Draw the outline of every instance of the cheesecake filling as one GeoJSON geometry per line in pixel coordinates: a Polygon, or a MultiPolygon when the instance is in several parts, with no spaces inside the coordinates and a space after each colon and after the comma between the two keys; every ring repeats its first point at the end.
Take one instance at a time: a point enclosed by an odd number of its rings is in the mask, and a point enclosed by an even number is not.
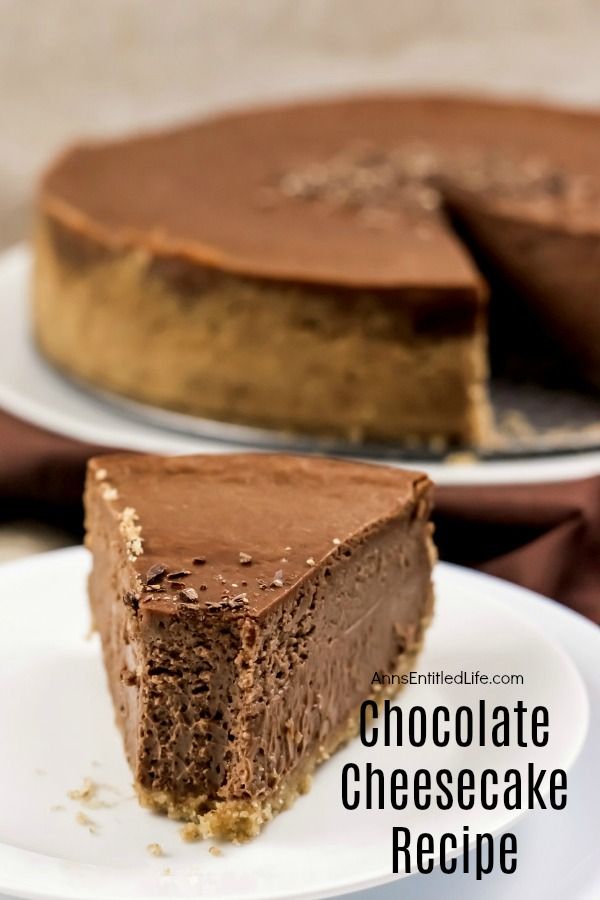
{"type": "MultiPolygon", "coordinates": [[[[322,562],[308,556],[304,561],[305,574],[288,582],[289,560],[267,581],[258,573],[259,555],[239,553],[238,576],[223,575],[209,547],[203,564],[170,563],[166,545],[158,548],[156,536],[142,507],[137,516],[142,552],[134,556],[122,531],[123,503],[132,501],[118,477],[112,482],[110,459],[103,479],[89,476],[86,497],[88,545],[94,554],[89,586],[93,619],[100,634],[110,690],[140,800],[146,806],[192,824],[186,833],[240,840],[254,836],[267,821],[308,788],[313,768],[357,732],[359,704],[382,691],[372,686],[374,673],[402,673],[412,666],[432,614],[431,567],[434,555],[428,522],[429,493],[426,481],[416,481],[404,508],[340,539],[334,538],[322,562]],[[148,565],[148,554],[162,551],[166,563],[148,565]]],[[[295,476],[285,469],[275,474],[270,503],[277,502],[277,478],[295,476]]],[[[189,514],[182,510],[182,535],[192,535],[189,514]]],[[[180,487],[169,503],[168,519],[175,513],[180,487]]],[[[224,548],[217,521],[215,547],[224,548]]],[[[177,547],[182,540],[175,534],[169,540],[177,547]]]]}

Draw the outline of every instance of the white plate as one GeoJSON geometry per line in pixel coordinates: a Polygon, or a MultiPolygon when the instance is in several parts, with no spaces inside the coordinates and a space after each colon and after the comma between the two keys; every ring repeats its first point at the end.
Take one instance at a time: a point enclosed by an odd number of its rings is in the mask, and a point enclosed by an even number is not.
{"type": "MultiPolygon", "coordinates": [[[[3,350],[0,354],[0,406],[32,423],[67,436],[110,448],[130,449],[145,452],[179,453],[192,452],[224,452],[239,449],[240,444],[233,441],[240,428],[213,424],[213,434],[230,435],[229,442],[176,432],[178,415],[153,411],[153,421],[147,421],[148,409],[132,403],[110,403],[70,382],[45,363],[36,351],[30,338],[28,288],[31,261],[28,249],[23,245],[0,255],[0,332],[3,350]]],[[[401,465],[426,470],[439,484],[468,484],[554,481],[584,477],[600,472],[600,452],[594,451],[518,460],[488,461],[464,464],[441,464],[419,459],[401,465]]],[[[211,435],[208,423],[205,430],[211,435]]]]}
{"type": "MultiPolygon", "coordinates": [[[[391,881],[391,828],[399,823],[417,831],[462,833],[464,823],[474,832],[506,829],[516,815],[503,809],[462,811],[344,811],[340,796],[340,774],[343,763],[369,760],[387,770],[403,765],[409,772],[417,768],[526,768],[529,761],[544,768],[571,767],[584,741],[589,713],[586,691],[576,668],[563,651],[533,622],[544,610],[544,601],[515,587],[469,571],[440,564],[437,571],[438,605],[418,671],[472,671],[523,674],[525,685],[474,687],[470,685],[410,686],[401,697],[403,707],[474,704],[484,695],[488,705],[541,704],[549,706],[552,738],[547,748],[401,749],[365,748],[356,740],[319,769],[311,792],[269,826],[258,840],[242,847],[224,846],[221,858],[210,856],[206,844],[182,844],[176,823],[143,811],[131,796],[130,777],[113,719],[96,640],[85,640],[88,623],[85,594],[88,553],[75,547],[0,567],[0,718],[4,732],[0,747],[0,892],[26,897],[95,899],[214,897],[247,900],[326,897],[391,881]],[[99,826],[95,835],[74,820],[80,804],[66,795],[87,776],[112,788],[104,794],[117,805],[86,812],[99,826]],[[153,859],[145,848],[152,841],[161,844],[168,856],[153,859]],[[517,603],[523,606],[522,614],[510,608],[517,603]]],[[[545,812],[546,816],[559,822],[560,813],[545,812]]]]}

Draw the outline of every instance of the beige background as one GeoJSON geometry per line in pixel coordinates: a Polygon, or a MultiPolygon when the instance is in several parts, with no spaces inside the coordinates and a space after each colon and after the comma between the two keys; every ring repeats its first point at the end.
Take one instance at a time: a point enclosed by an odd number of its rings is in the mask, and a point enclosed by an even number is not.
{"type": "MultiPolygon", "coordinates": [[[[402,88],[421,86],[511,92],[600,105],[600,0],[0,0],[0,247],[26,235],[35,176],[49,157],[65,142],[83,134],[110,133],[180,119],[243,101],[312,93],[392,86],[402,88]]],[[[64,539],[29,523],[0,528],[0,560],[44,548],[64,539]]]]}
{"type": "Polygon", "coordinates": [[[23,234],[34,175],[63,142],[84,133],[105,133],[177,119],[249,99],[387,85],[406,87],[419,85],[526,92],[588,102],[600,101],[600,0],[161,0],[0,0],[0,240],[5,243],[23,234]]]}

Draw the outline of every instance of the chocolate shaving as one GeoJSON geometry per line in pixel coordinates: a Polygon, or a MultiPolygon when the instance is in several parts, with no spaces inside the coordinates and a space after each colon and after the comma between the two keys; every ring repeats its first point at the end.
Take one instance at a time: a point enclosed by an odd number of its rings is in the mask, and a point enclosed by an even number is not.
{"type": "Polygon", "coordinates": [[[124,604],[128,607],[137,612],[139,605],[139,599],[137,595],[133,593],[127,591],[123,599],[124,604]]]}
{"type": "Polygon", "coordinates": [[[171,601],[172,597],[165,593],[148,592],[142,596],[140,602],[145,604],[151,601],[171,601]]]}
{"type": "Polygon", "coordinates": [[[205,564],[207,559],[203,556],[197,556],[193,558],[193,564],[196,565],[200,566],[205,564]]]}
{"type": "Polygon", "coordinates": [[[198,600],[198,594],[196,590],[191,587],[187,587],[180,591],[179,596],[181,600],[188,601],[193,601],[198,600]]]}
{"type": "Polygon", "coordinates": [[[170,572],[165,578],[169,581],[178,581],[180,578],[185,577],[191,574],[190,570],[185,570],[181,569],[183,570],[178,570],[170,572]]]}
{"type": "Polygon", "coordinates": [[[282,570],[277,570],[271,584],[272,587],[276,587],[278,588],[283,586],[284,582],[284,576],[282,570]]]}
{"type": "Polygon", "coordinates": [[[145,581],[148,586],[159,583],[163,578],[167,571],[167,567],[161,563],[157,563],[149,568],[146,574],[145,581]]]}

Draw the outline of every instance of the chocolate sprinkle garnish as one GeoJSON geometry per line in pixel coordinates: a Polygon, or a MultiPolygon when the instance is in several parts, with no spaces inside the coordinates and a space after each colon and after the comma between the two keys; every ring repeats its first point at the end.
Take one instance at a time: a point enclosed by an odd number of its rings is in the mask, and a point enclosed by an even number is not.
{"type": "Polygon", "coordinates": [[[139,605],[139,599],[135,593],[127,592],[123,599],[124,604],[128,607],[137,612],[139,605]]]}
{"type": "Polygon", "coordinates": [[[160,601],[168,601],[172,600],[171,596],[165,593],[157,593],[153,591],[143,595],[140,602],[145,603],[157,600],[160,601]]]}
{"type": "Polygon", "coordinates": [[[149,568],[146,574],[146,585],[154,585],[161,581],[167,571],[167,567],[161,563],[157,563],[149,568]]]}
{"type": "Polygon", "coordinates": [[[196,590],[192,587],[188,587],[180,591],[179,595],[182,600],[193,601],[198,599],[198,594],[196,590]]]}
{"type": "Polygon", "coordinates": [[[204,565],[206,562],[206,558],[203,556],[197,556],[193,558],[193,564],[196,565],[204,565]]]}
{"type": "Polygon", "coordinates": [[[208,589],[207,585],[203,583],[199,587],[200,591],[205,591],[208,589]]]}
{"type": "Polygon", "coordinates": [[[184,589],[186,586],[184,582],[178,581],[170,581],[169,583],[169,587],[171,587],[175,589],[184,589]]]}
{"type": "Polygon", "coordinates": [[[176,581],[183,577],[185,577],[191,574],[189,570],[185,570],[181,570],[173,571],[169,573],[166,577],[168,581],[176,581]]]}
{"type": "Polygon", "coordinates": [[[272,587],[278,587],[276,588],[282,587],[284,583],[283,578],[284,578],[282,570],[277,570],[271,584],[272,587]]]}

